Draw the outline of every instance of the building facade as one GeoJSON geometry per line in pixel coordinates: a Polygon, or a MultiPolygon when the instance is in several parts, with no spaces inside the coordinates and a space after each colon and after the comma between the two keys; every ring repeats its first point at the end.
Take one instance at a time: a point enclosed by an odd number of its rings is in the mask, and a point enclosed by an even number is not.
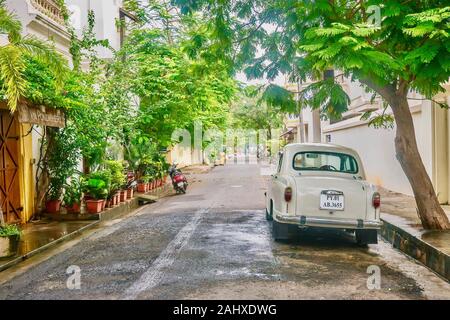
{"type": "MultiPolygon", "coordinates": [[[[45,126],[64,126],[64,115],[57,111],[45,106],[19,106],[18,111],[13,114],[10,113],[4,100],[0,105],[0,137],[2,142],[0,149],[0,203],[6,221],[12,223],[16,222],[27,223],[36,211],[34,206],[36,194],[36,163],[40,153],[40,143],[45,126]]],[[[22,24],[24,35],[33,35],[41,39],[52,41],[58,51],[66,57],[71,65],[70,46],[70,35],[67,30],[62,11],[54,0],[6,0],[6,7],[13,12],[22,24]]],[[[112,48],[119,49],[123,40],[123,30],[119,30],[116,26],[117,19],[123,18],[122,0],[67,0],[66,5],[72,14],[70,20],[78,34],[81,34],[82,30],[87,24],[88,10],[93,10],[96,18],[95,32],[97,39],[108,39],[112,48]]],[[[112,52],[103,48],[98,48],[98,56],[105,59],[112,58],[112,52]]]]}

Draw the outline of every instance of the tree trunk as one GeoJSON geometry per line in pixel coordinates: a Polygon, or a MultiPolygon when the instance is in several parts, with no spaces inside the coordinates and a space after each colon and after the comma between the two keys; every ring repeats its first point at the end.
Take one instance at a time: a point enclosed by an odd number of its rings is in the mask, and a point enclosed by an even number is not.
{"type": "Polygon", "coordinates": [[[425,229],[450,229],[450,224],[447,216],[440,205],[430,178],[427,173],[418,150],[413,121],[407,99],[408,90],[405,88],[398,90],[394,96],[391,96],[389,103],[391,106],[394,114],[396,125],[396,135],[395,142],[396,156],[402,167],[412,187],[418,210],[419,216],[425,229]]]}

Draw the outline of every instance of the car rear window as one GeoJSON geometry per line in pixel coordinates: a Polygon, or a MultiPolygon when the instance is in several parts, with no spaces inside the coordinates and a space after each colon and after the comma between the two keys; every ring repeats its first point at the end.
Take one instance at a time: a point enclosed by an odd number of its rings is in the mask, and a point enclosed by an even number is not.
{"type": "Polygon", "coordinates": [[[314,152],[300,152],[296,154],[293,159],[293,168],[296,170],[325,171],[346,173],[355,174],[358,172],[358,166],[357,162],[353,156],[347,154],[330,152],[312,151],[314,152]]]}

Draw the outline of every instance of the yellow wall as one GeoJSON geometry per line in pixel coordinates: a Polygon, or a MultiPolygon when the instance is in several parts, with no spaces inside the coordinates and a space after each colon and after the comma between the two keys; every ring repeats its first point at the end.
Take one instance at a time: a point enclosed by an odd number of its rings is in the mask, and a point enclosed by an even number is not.
{"type": "Polygon", "coordinates": [[[20,192],[21,206],[23,207],[22,218],[22,222],[25,223],[32,217],[34,210],[34,183],[32,157],[32,136],[30,132],[31,125],[27,124],[19,124],[20,139],[19,140],[19,174],[20,192]]]}

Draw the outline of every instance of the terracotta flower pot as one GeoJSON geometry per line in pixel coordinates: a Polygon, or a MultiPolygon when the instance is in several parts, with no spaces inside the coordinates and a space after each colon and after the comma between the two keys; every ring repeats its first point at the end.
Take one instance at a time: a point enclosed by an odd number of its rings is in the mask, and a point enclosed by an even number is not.
{"type": "Polygon", "coordinates": [[[66,206],[66,209],[68,213],[80,213],[81,209],[80,203],[73,203],[72,205],[68,206],[66,206]]]}
{"type": "Polygon", "coordinates": [[[125,190],[121,190],[120,193],[120,202],[125,202],[126,200],[127,195],[126,197],[126,195],[127,191],[125,190]]]}
{"type": "Polygon", "coordinates": [[[106,199],[102,199],[102,211],[105,209],[106,205],[106,199]]]}
{"type": "Polygon", "coordinates": [[[16,235],[14,236],[4,237],[0,237],[0,258],[5,258],[14,256],[17,253],[19,241],[20,237],[16,235]]]}
{"type": "Polygon", "coordinates": [[[120,192],[117,192],[114,197],[114,205],[119,205],[120,201],[120,192]]]}
{"type": "Polygon", "coordinates": [[[128,188],[130,189],[127,189],[127,199],[129,199],[133,198],[134,190],[132,188],[128,188]]]}
{"type": "Polygon", "coordinates": [[[58,213],[60,212],[61,204],[61,200],[50,200],[46,202],[46,211],[49,213],[58,213]]]}
{"type": "Polygon", "coordinates": [[[98,213],[102,211],[103,203],[105,201],[101,200],[86,200],[86,207],[88,212],[91,213],[98,213]]]}
{"type": "Polygon", "coordinates": [[[137,186],[137,192],[144,193],[148,191],[148,184],[146,183],[138,183],[137,186]]]}

